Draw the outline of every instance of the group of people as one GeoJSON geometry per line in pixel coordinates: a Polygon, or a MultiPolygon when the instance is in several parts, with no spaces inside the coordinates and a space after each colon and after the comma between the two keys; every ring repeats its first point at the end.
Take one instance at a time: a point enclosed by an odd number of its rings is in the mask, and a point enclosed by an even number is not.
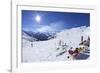
{"type": "MultiPolygon", "coordinates": [[[[81,52],[87,49],[90,45],[90,40],[89,36],[87,40],[83,40],[83,36],[81,36],[81,43],[78,44],[81,46],[82,44],[83,47],[79,47],[74,49],[76,50],[70,50],[73,48],[71,47],[72,48],[68,51],[70,55],[74,57],[78,56],[81,52]]],[[[68,56],[68,58],[69,58],[69,57],[68,56]]]]}
{"type": "MultiPolygon", "coordinates": [[[[74,48],[69,46],[65,43],[63,41],[59,40],[59,46],[61,46],[61,49],[60,47],[55,50],[63,49],[62,50],[64,51],[62,52],[61,52],[57,55],[55,56],[57,57],[64,54],[64,53],[68,52],[69,54],[70,55],[74,58],[77,57],[77,56],[88,48],[89,48],[90,44],[90,38],[88,36],[88,38],[84,40],[82,35],[81,38],[81,42],[79,43],[79,47],[74,48]],[[71,48],[69,50],[66,48],[71,48]]],[[[66,58],[70,58],[70,56],[66,56],[68,57],[66,58]]]]}

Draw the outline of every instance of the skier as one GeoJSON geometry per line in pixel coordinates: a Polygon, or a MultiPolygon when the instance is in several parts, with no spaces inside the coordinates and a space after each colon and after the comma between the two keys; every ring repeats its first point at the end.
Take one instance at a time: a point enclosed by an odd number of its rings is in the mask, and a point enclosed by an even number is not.
{"type": "Polygon", "coordinates": [[[59,46],[61,46],[62,42],[63,41],[59,40],[59,46]]]}
{"type": "Polygon", "coordinates": [[[89,47],[90,45],[90,38],[88,36],[88,39],[83,41],[82,37],[81,39],[81,43],[79,43],[79,45],[83,45],[89,47]]]}
{"type": "Polygon", "coordinates": [[[31,47],[33,47],[33,40],[31,40],[31,47]]]}
{"type": "Polygon", "coordinates": [[[31,43],[31,47],[33,47],[33,43],[31,43]]]}
{"type": "Polygon", "coordinates": [[[83,42],[83,36],[81,36],[81,42],[83,42]]]}
{"type": "Polygon", "coordinates": [[[77,48],[73,51],[73,55],[74,57],[78,56],[79,52],[79,48],[77,48]]]}

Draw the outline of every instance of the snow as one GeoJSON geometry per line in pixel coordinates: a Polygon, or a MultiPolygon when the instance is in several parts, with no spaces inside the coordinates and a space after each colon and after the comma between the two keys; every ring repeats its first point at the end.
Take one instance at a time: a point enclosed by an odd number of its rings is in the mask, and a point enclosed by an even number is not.
{"type": "MultiPolygon", "coordinates": [[[[68,52],[68,49],[69,51],[70,47],[74,47],[73,48],[72,50],[73,50],[77,47],[79,47],[79,43],[81,42],[81,36],[83,36],[85,40],[86,39],[87,39],[89,35],[89,27],[83,26],[81,27],[80,27],[69,29],[64,30],[56,34],[56,37],[53,39],[52,39],[45,41],[35,41],[29,42],[31,41],[24,39],[22,36],[22,62],[33,62],[48,61],[60,61],[73,60],[73,57],[71,57],[68,52]],[[67,58],[69,55],[70,57],[71,58],[67,58]],[[61,52],[65,52],[63,53],[61,55],[61,52]]],[[[33,38],[28,36],[27,34],[23,34],[23,36],[28,38],[33,39],[33,38]]]]}
{"type": "Polygon", "coordinates": [[[37,39],[30,36],[24,32],[22,32],[22,38],[29,41],[36,41],[37,39]]]}

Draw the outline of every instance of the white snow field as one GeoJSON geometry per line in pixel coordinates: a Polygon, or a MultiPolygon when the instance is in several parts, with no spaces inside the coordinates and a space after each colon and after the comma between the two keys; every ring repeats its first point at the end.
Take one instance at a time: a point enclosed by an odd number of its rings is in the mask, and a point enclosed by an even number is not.
{"type": "MultiPolygon", "coordinates": [[[[60,61],[73,60],[73,58],[72,57],[68,58],[68,56],[70,56],[68,52],[68,51],[72,46],[73,48],[72,50],[76,49],[75,48],[80,46],[79,44],[81,41],[81,37],[82,35],[84,39],[87,39],[90,34],[89,31],[90,33],[90,27],[82,26],[81,27],[73,28],[64,30],[56,34],[56,37],[52,39],[44,41],[36,41],[36,39],[27,35],[28,34],[23,33],[22,38],[22,62],[34,62],[49,61],[60,61]],[[34,41],[30,42],[32,41],[26,40],[28,39],[33,39],[34,41]]],[[[89,53],[84,52],[85,55],[85,53],[89,55],[89,53]]]]}

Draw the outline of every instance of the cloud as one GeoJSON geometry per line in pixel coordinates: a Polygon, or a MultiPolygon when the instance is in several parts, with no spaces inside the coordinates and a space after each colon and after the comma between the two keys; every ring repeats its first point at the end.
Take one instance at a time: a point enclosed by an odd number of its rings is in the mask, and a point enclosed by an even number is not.
{"type": "Polygon", "coordinates": [[[49,26],[42,26],[42,27],[37,29],[38,32],[49,32],[54,30],[49,26]]]}
{"type": "Polygon", "coordinates": [[[49,25],[54,29],[59,30],[63,29],[63,28],[65,24],[63,21],[56,21],[58,22],[54,22],[49,25]]]}
{"type": "Polygon", "coordinates": [[[43,25],[39,28],[37,28],[37,31],[40,32],[55,32],[59,31],[63,29],[64,22],[60,21],[56,22],[54,22],[48,25],[43,25]]]}

